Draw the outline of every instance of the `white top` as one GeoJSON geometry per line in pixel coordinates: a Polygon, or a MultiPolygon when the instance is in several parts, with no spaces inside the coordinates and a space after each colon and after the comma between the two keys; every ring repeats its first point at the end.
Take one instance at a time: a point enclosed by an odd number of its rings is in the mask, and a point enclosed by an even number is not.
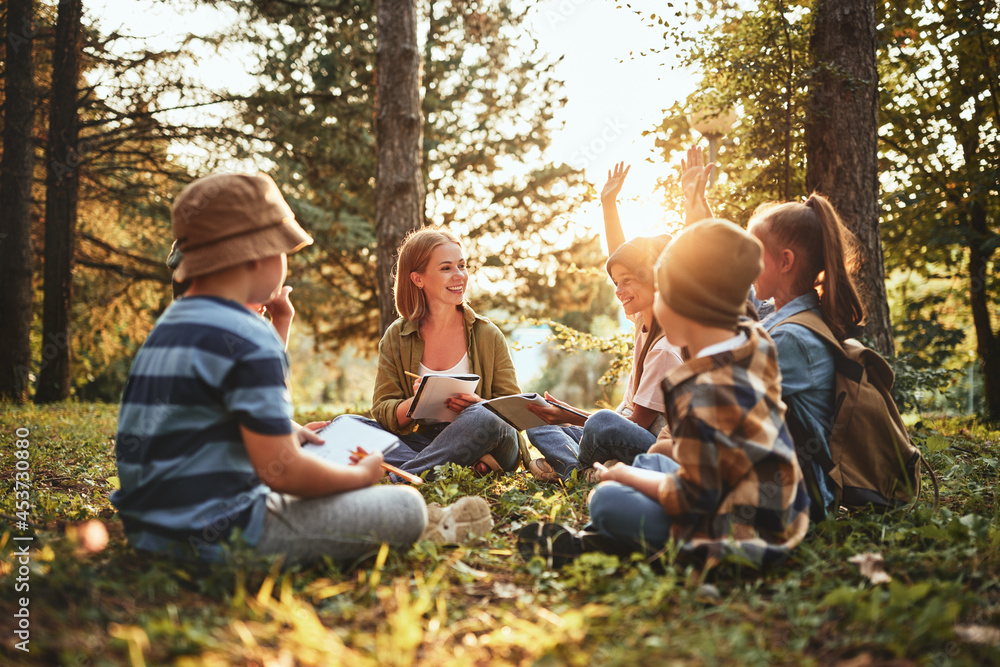
{"type": "Polygon", "coordinates": [[[429,373],[440,374],[469,374],[471,367],[468,353],[466,352],[462,359],[452,368],[444,370],[434,370],[427,367],[421,362],[418,366],[418,374],[422,376],[429,373]]]}
{"type": "Polygon", "coordinates": [[[656,341],[648,351],[644,360],[639,385],[633,396],[633,381],[636,359],[646,342],[649,331],[645,330],[640,313],[636,314],[632,320],[635,325],[636,335],[633,362],[633,369],[628,378],[622,403],[615,412],[630,417],[636,404],[659,413],[665,412],[665,401],[662,391],[661,382],[669,371],[683,363],[680,349],[672,345],[663,337],[656,341]]]}

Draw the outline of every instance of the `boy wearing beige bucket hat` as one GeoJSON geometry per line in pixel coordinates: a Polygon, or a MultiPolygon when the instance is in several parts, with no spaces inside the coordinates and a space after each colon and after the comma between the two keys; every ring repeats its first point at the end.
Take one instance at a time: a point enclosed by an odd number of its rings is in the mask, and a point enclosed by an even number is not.
{"type": "Polygon", "coordinates": [[[287,268],[286,255],[312,243],[312,238],[301,228],[273,180],[262,174],[217,174],[194,181],[180,192],[172,208],[173,226],[181,259],[175,270],[175,280],[191,280],[190,288],[163,313],[135,358],[122,399],[115,451],[121,487],[112,497],[130,542],[135,548],[209,560],[224,559],[227,543],[237,535],[263,553],[283,555],[286,562],[304,562],[324,556],[347,562],[376,551],[383,541],[400,547],[418,540],[428,517],[421,495],[407,486],[372,486],[382,478],[381,455],[371,455],[350,466],[336,465],[302,452],[301,443],[323,441],[311,430],[295,424],[289,389],[289,371],[284,345],[273,328],[244,304],[269,302],[281,292],[287,268]]]}

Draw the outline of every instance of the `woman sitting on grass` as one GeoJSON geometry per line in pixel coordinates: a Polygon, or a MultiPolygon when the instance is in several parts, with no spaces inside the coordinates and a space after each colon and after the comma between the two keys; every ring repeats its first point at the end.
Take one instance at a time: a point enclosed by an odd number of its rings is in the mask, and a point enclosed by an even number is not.
{"type": "MultiPolygon", "coordinates": [[[[400,316],[386,331],[379,345],[379,360],[372,409],[375,424],[400,436],[401,444],[385,454],[385,461],[415,475],[449,462],[474,468],[477,474],[514,471],[519,463],[518,435],[514,429],[479,403],[485,399],[521,393],[504,335],[492,322],[476,314],[465,300],[469,274],[460,239],[441,229],[425,228],[409,234],[399,249],[395,278],[395,304],[400,316]],[[408,415],[420,377],[428,373],[473,374],[481,376],[476,393],[453,396],[445,404],[456,414],[455,421],[442,423],[415,422],[408,415]]],[[[349,415],[340,418],[364,419],[349,415]]]]}

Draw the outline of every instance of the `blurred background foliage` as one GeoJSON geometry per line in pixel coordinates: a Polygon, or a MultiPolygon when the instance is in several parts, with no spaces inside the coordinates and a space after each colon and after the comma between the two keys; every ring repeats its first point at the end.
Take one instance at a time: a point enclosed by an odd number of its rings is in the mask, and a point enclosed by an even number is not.
{"type": "MultiPolygon", "coordinates": [[[[374,1],[321,0],[307,3],[232,1],[240,19],[227,33],[191,36],[169,53],[138,49],[124,37],[85,24],[79,172],[81,181],[73,311],[74,394],[81,399],[117,401],[133,354],[170,300],[169,274],[163,264],[171,241],[168,204],[186,181],[236,160],[272,173],[316,243],[292,258],[289,278],[299,315],[291,350],[298,402],[363,411],[369,402],[378,323],[374,265],[374,1]],[[188,77],[200,50],[237,43],[255,55],[245,64],[260,84],[246,95],[206,88],[188,77]]],[[[558,337],[529,358],[538,373],[521,378],[526,389],[550,390],[588,407],[616,403],[621,391],[614,382],[628,371],[631,339],[603,267],[601,239],[581,235],[571,218],[595,194],[581,172],[545,157],[564,99],[552,56],[541,51],[524,22],[530,2],[422,0],[418,3],[423,61],[424,155],[427,223],[447,225],[462,236],[473,272],[469,301],[511,333],[527,318],[550,320],[558,337]]],[[[995,257],[1000,192],[997,7],[989,3],[908,0],[879,7],[881,224],[902,402],[909,408],[964,412],[981,406],[982,359],[996,347],[998,326],[995,257]]],[[[696,92],[665,111],[662,123],[646,130],[656,138],[665,207],[677,209],[680,197],[671,166],[695,137],[686,117],[697,109],[733,107],[739,119],[718,149],[719,179],[712,191],[718,214],[743,224],[760,202],[805,196],[804,111],[810,72],[808,46],[815,0],[758,3],[695,0],[640,19],[663,29],[665,48],[677,49],[699,82],[696,92]]],[[[56,6],[42,2],[36,17],[35,214],[32,219],[36,269],[41,266],[46,98],[52,72],[47,57],[56,6]]],[[[48,343],[37,326],[32,338],[37,373],[48,343]]],[[[41,309],[40,270],[34,307],[41,309]]]]}

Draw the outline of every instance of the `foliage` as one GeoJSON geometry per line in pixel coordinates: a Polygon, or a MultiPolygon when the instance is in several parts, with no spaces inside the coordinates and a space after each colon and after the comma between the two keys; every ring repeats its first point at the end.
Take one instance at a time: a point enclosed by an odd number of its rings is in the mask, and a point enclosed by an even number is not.
{"type": "MultiPolygon", "coordinates": [[[[911,1],[879,5],[879,132],[881,185],[884,193],[881,226],[887,271],[903,271],[918,290],[930,278],[945,278],[950,290],[966,297],[956,321],[961,329],[974,324],[978,353],[983,362],[991,412],[1000,408],[1000,337],[996,332],[995,250],[1000,244],[997,226],[1000,197],[1000,63],[997,58],[1000,14],[995,3],[911,1]]],[[[697,92],[673,107],[653,134],[665,158],[684,148],[691,139],[685,114],[706,106],[713,110],[735,106],[741,119],[720,151],[718,162],[726,178],[717,185],[712,198],[721,202],[717,214],[743,223],[761,201],[792,198],[805,194],[803,127],[809,70],[808,43],[814,1],[776,1],[750,6],[727,2],[693,2],[666,14],[647,17],[664,27],[664,41],[680,46],[683,63],[702,77],[697,92]]],[[[908,319],[896,328],[902,347],[916,350],[913,365],[927,358],[928,336],[937,336],[932,349],[942,353],[958,336],[932,324],[914,328],[908,319]]],[[[909,304],[904,295],[904,319],[915,309],[926,312],[926,299],[909,304]]],[[[666,197],[677,200],[680,189],[670,182],[666,197]]]]}
{"type": "MultiPolygon", "coordinates": [[[[444,468],[437,481],[420,488],[426,499],[447,502],[462,494],[478,493],[489,499],[497,525],[488,537],[456,548],[420,543],[406,551],[388,551],[350,568],[327,562],[282,570],[243,547],[233,547],[228,564],[205,568],[137,553],[126,545],[108,499],[115,474],[111,445],[116,409],[107,405],[68,404],[45,409],[5,407],[0,422],[0,465],[11,470],[15,428],[29,427],[34,492],[31,519],[35,532],[30,569],[31,653],[16,652],[10,639],[0,649],[6,660],[22,664],[422,664],[576,664],[734,663],[754,665],[860,663],[990,664],[1000,660],[1000,590],[994,576],[1000,564],[1000,511],[994,482],[1000,469],[996,453],[1000,433],[973,421],[921,422],[912,429],[916,440],[942,481],[942,509],[935,514],[925,497],[913,510],[885,514],[853,512],[814,526],[787,564],[762,574],[724,565],[704,576],[691,566],[589,554],[558,572],[547,571],[539,560],[521,561],[515,547],[515,532],[528,521],[556,520],[580,527],[586,520],[587,484],[544,485],[523,474],[477,479],[463,469],[444,468]],[[95,553],[82,549],[82,520],[102,520],[112,533],[108,547],[95,553]],[[890,582],[873,584],[848,559],[861,553],[881,553],[890,582]]],[[[10,494],[0,499],[0,578],[10,587],[16,572],[14,511],[10,494]]],[[[15,612],[13,596],[2,598],[0,612],[9,618],[15,612]]]]}
{"type": "MultiPolygon", "coordinates": [[[[544,163],[541,155],[549,143],[560,92],[550,63],[524,31],[524,5],[486,0],[474,3],[443,1],[420,3],[418,20],[423,58],[424,165],[428,224],[444,225],[462,237],[474,273],[471,285],[476,309],[513,308],[526,314],[584,310],[597,296],[601,286],[585,272],[573,272],[573,265],[596,267],[596,240],[575,238],[565,217],[584,197],[582,175],[565,166],[544,163]]],[[[314,328],[317,343],[338,346],[350,341],[369,352],[378,340],[377,301],[374,268],[375,87],[375,3],[329,0],[304,6],[273,2],[231,3],[248,14],[254,29],[241,35],[258,45],[261,87],[241,105],[242,120],[255,131],[242,150],[247,157],[269,160],[297,215],[318,242],[292,258],[292,280],[301,317],[314,328]]]]}
{"type": "Polygon", "coordinates": [[[995,4],[970,1],[947,4],[918,0],[885,6],[884,22],[881,27],[882,129],[879,136],[883,146],[881,166],[888,192],[883,232],[888,267],[901,267],[921,281],[931,277],[948,278],[967,302],[976,336],[977,351],[983,363],[988,409],[993,419],[1000,419],[1000,339],[996,332],[996,249],[1000,244],[1000,196],[1000,102],[1000,63],[997,59],[1000,10],[995,4]]]}
{"type": "MultiPolygon", "coordinates": [[[[170,299],[170,274],[164,263],[171,240],[169,203],[181,186],[193,178],[190,166],[171,151],[172,142],[183,142],[187,147],[216,148],[208,154],[225,155],[234,130],[212,118],[194,113],[229,99],[227,91],[209,91],[192,81],[184,69],[199,48],[219,46],[219,38],[190,36],[171,50],[154,51],[125,34],[104,34],[95,24],[84,24],[81,84],[78,106],[80,118],[80,142],[65,155],[46,156],[46,140],[51,79],[52,36],[56,10],[54,4],[36,3],[36,87],[39,101],[32,140],[36,148],[33,229],[37,320],[42,308],[41,279],[45,167],[52,160],[58,173],[79,172],[80,183],[73,277],[72,336],[74,393],[88,399],[118,400],[130,358],[170,299]]],[[[51,357],[52,345],[66,345],[61,341],[43,340],[37,321],[32,338],[36,373],[51,357]]],[[[208,159],[202,167],[211,170],[216,160],[208,159]]]]}
{"type": "MultiPolygon", "coordinates": [[[[804,123],[809,71],[808,48],[810,29],[809,2],[776,0],[747,8],[738,3],[694,2],[674,16],[655,15],[650,19],[663,26],[665,43],[675,43],[680,47],[683,65],[702,75],[695,93],[667,110],[664,121],[652,131],[658,148],[666,160],[692,143],[692,133],[686,119],[692,112],[722,113],[731,108],[738,112],[739,121],[721,147],[716,162],[723,176],[711,194],[718,215],[744,225],[758,204],[777,200],[784,201],[805,194],[804,123]]],[[[663,183],[668,199],[680,201],[679,186],[663,183]]]]}
{"type": "Polygon", "coordinates": [[[893,397],[902,413],[914,411],[922,407],[921,396],[943,388],[955,379],[956,371],[950,367],[955,360],[955,350],[965,340],[965,331],[947,326],[941,320],[941,307],[946,301],[945,296],[934,294],[922,298],[903,303],[905,313],[896,320],[895,333],[900,342],[896,357],[892,362],[895,378],[893,397]]]}

